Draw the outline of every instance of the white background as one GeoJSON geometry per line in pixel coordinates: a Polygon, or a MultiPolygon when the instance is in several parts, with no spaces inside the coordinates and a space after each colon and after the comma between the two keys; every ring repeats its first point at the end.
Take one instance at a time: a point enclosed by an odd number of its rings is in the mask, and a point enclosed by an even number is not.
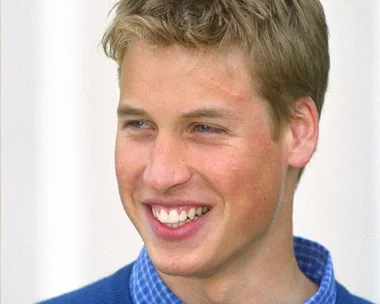
{"type": "MultiPolygon", "coordinates": [[[[119,200],[113,166],[113,149],[116,126],[116,109],[118,94],[115,63],[105,58],[99,45],[100,39],[109,20],[107,16],[113,1],[97,0],[68,0],[62,1],[40,0],[3,0],[1,12],[1,121],[2,161],[1,184],[2,191],[1,222],[1,288],[2,304],[29,303],[76,288],[111,273],[136,257],[142,244],[137,234],[124,213],[119,200]]],[[[380,192],[380,21],[380,4],[378,0],[324,0],[331,36],[331,79],[321,123],[321,136],[318,151],[307,170],[296,194],[295,207],[295,233],[320,241],[331,250],[338,279],[352,291],[380,303],[380,192]]]]}

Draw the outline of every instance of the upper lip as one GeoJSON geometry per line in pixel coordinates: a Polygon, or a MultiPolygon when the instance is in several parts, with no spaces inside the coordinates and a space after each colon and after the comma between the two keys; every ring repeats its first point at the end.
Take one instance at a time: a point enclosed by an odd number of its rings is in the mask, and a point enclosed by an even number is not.
{"type": "Polygon", "coordinates": [[[145,198],[141,200],[140,199],[141,203],[149,205],[157,205],[165,207],[172,207],[191,206],[212,206],[208,203],[197,200],[193,200],[180,198],[156,198],[152,197],[150,198],[145,198]]]}

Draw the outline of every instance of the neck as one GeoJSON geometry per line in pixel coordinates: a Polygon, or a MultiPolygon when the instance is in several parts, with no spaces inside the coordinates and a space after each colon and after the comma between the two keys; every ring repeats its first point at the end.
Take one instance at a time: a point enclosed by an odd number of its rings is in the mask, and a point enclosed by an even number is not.
{"type": "Polygon", "coordinates": [[[262,304],[287,303],[301,303],[309,298],[317,291],[317,287],[302,274],[297,265],[292,248],[289,248],[286,253],[281,245],[276,248],[266,247],[264,256],[260,253],[256,253],[254,258],[240,256],[238,259],[231,261],[227,267],[212,275],[201,277],[174,277],[159,273],[168,286],[184,303],[191,304],[201,304],[222,303],[226,304],[239,303],[258,303],[262,304]],[[279,258],[278,252],[281,252],[281,258],[279,258]]]}

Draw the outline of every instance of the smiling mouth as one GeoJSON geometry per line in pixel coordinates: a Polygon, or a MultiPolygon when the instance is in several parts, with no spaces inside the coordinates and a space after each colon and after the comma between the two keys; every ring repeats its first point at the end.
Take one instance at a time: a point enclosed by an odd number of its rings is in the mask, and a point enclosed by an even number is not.
{"type": "Polygon", "coordinates": [[[197,220],[205,214],[209,212],[212,206],[204,206],[196,208],[196,207],[191,208],[187,208],[187,210],[183,207],[175,209],[164,209],[163,207],[152,205],[152,212],[154,217],[160,222],[166,226],[172,228],[176,228],[186,224],[190,222],[193,222],[197,220]]]}

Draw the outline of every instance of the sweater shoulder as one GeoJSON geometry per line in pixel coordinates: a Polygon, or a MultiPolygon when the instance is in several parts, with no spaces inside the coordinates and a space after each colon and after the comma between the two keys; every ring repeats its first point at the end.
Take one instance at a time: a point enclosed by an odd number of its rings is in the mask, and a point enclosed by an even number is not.
{"type": "Polygon", "coordinates": [[[352,294],[343,286],[339,283],[338,282],[336,283],[337,293],[336,304],[375,304],[358,296],[352,294]]]}
{"type": "Polygon", "coordinates": [[[113,274],[81,288],[48,300],[37,303],[40,304],[103,304],[107,303],[114,304],[133,304],[130,291],[129,281],[134,263],[128,265],[123,267],[113,274]]]}

